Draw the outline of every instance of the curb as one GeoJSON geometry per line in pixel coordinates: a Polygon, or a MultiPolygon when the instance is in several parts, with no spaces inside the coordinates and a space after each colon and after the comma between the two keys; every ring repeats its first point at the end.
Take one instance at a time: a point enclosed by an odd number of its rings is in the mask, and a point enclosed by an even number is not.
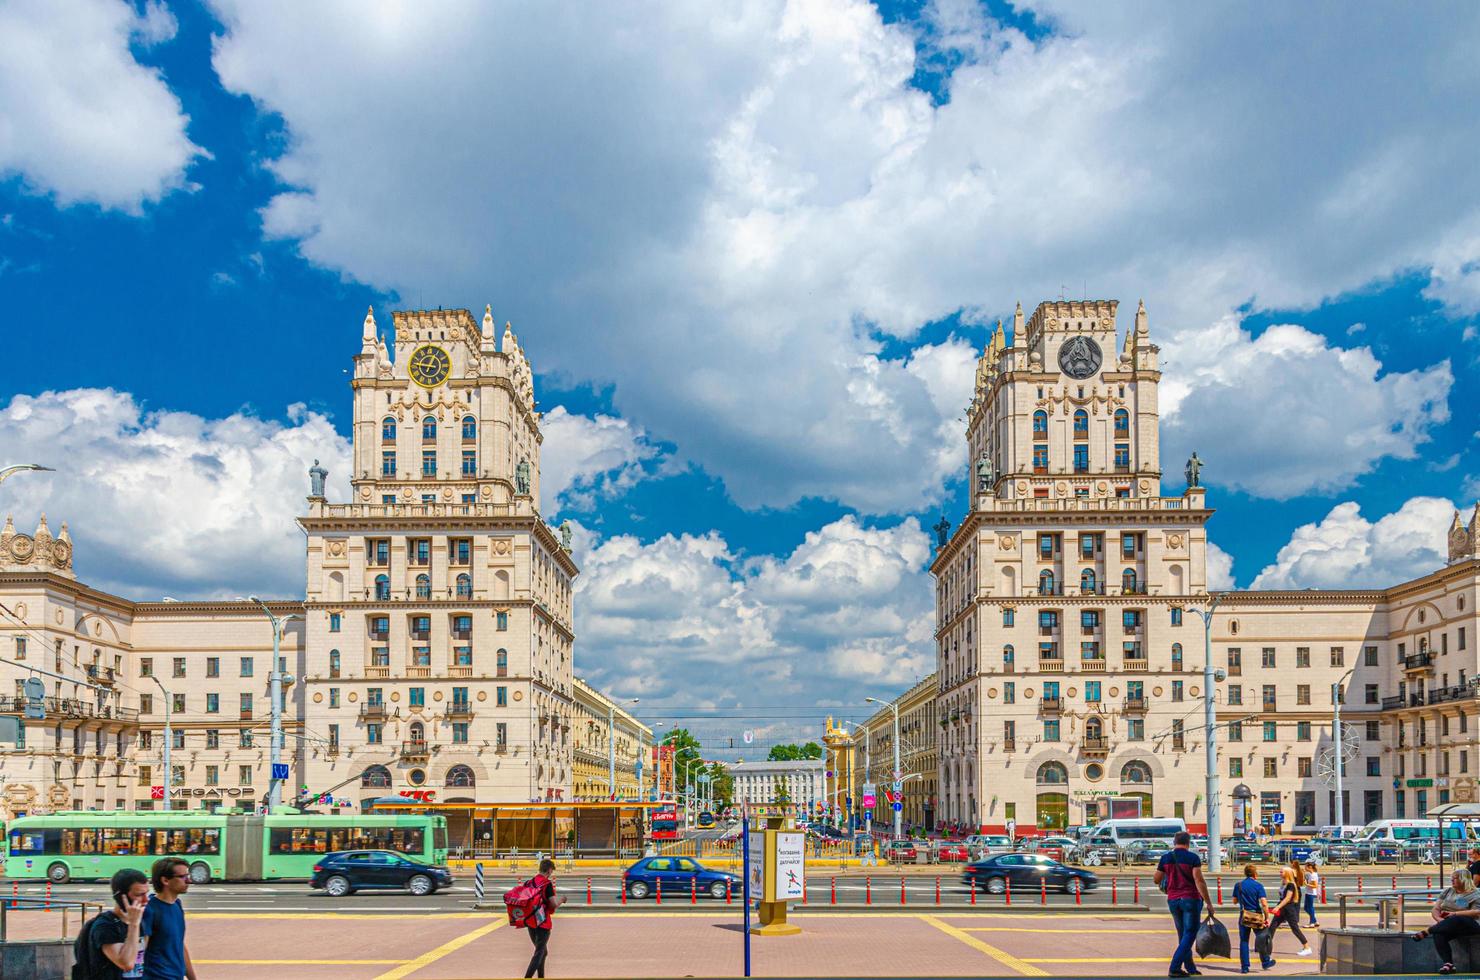
{"type": "MultiPolygon", "coordinates": [[[[1144,914],[1152,912],[1150,907],[1143,905],[1092,906],[990,905],[982,901],[974,906],[962,901],[938,904],[898,905],[851,903],[809,905],[789,904],[788,914],[841,912],[854,913],[868,912],[886,914],[898,912],[928,914],[941,912],[1022,915],[1041,914],[1045,912],[1070,915],[1144,914]]],[[[661,906],[648,900],[640,902],[633,900],[625,905],[618,903],[601,903],[590,905],[567,905],[560,914],[578,914],[584,912],[635,912],[639,914],[646,910],[678,914],[711,915],[728,909],[737,914],[743,911],[738,902],[730,905],[708,901],[695,905],[686,901],[681,903],[670,902],[661,906]]],[[[473,911],[504,911],[505,906],[485,903],[470,905],[473,911]]]]}

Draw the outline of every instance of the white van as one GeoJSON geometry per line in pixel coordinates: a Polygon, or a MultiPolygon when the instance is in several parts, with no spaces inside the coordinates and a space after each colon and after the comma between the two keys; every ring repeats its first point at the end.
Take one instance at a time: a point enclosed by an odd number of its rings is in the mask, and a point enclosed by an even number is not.
{"type": "Polygon", "coordinates": [[[1083,844],[1083,848],[1095,848],[1109,846],[1122,847],[1131,840],[1164,839],[1170,842],[1174,835],[1186,830],[1185,820],[1179,818],[1111,818],[1094,825],[1083,844]]]}
{"type": "Polygon", "coordinates": [[[1320,828],[1317,837],[1323,839],[1347,839],[1354,838],[1361,834],[1364,829],[1361,825],[1327,825],[1320,828]]]}
{"type": "MultiPolygon", "coordinates": [[[[1366,824],[1354,838],[1357,843],[1371,844],[1386,843],[1400,843],[1411,840],[1424,839],[1438,840],[1440,823],[1436,820],[1381,820],[1366,824]]],[[[1444,826],[1443,835],[1445,840],[1457,841],[1469,839],[1461,823],[1451,822],[1444,826]]]]}

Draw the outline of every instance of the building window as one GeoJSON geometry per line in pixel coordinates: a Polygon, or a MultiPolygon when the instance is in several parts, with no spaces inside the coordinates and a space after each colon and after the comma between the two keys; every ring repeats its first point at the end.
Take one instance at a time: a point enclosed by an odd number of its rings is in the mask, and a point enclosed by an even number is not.
{"type": "Polygon", "coordinates": [[[1174,703],[1183,701],[1183,682],[1179,680],[1171,681],[1171,699],[1174,703]]]}
{"type": "Polygon", "coordinates": [[[1126,568],[1122,574],[1122,592],[1125,594],[1135,594],[1139,593],[1137,575],[1134,569],[1126,568]]]}
{"type": "Polygon", "coordinates": [[[1365,724],[1365,740],[1370,741],[1380,741],[1380,722],[1376,721],[1367,721],[1365,724]]]}
{"type": "Polygon", "coordinates": [[[239,730],[239,747],[244,748],[249,748],[253,747],[253,732],[249,729],[244,728],[239,730]]]}
{"type": "Polygon", "coordinates": [[[1056,719],[1050,719],[1043,722],[1043,737],[1045,742],[1058,742],[1060,738],[1060,722],[1056,719]]]}
{"type": "Polygon", "coordinates": [[[392,443],[396,441],[397,427],[397,423],[395,417],[387,417],[382,420],[382,426],[381,433],[383,441],[392,443]]]}
{"type": "MultiPolygon", "coordinates": [[[[1278,770],[1277,759],[1270,757],[1265,757],[1263,761],[1263,774],[1265,778],[1277,778],[1278,770]]],[[[1302,760],[1303,763],[1309,760],[1302,760]]]]}
{"type": "Polygon", "coordinates": [[[396,452],[392,450],[384,450],[382,454],[381,476],[393,478],[396,474],[396,452]]]}
{"type": "Polygon", "coordinates": [[[1229,774],[1230,778],[1241,778],[1243,775],[1243,759],[1238,757],[1230,757],[1229,762],[1229,774]]]}
{"type": "Polygon", "coordinates": [[[1128,444],[1117,443],[1114,447],[1114,465],[1118,471],[1124,472],[1130,470],[1130,449],[1128,444]]]}
{"type": "Polygon", "coordinates": [[[206,713],[219,713],[219,693],[207,693],[206,698],[206,713]]]}
{"type": "Polygon", "coordinates": [[[471,416],[466,416],[462,419],[461,426],[461,436],[464,441],[470,441],[476,439],[477,424],[475,418],[471,416]]]}
{"type": "Polygon", "coordinates": [[[499,722],[496,726],[496,746],[500,749],[506,749],[508,742],[508,728],[507,723],[499,722]]]}
{"type": "Polygon", "coordinates": [[[1230,676],[1241,676],[1241,648],[1228,648],[1227,653],[1227,671],[1230,676]]]}
{"type": "Polygon", "coordinates": [[[1005,704],[1011,704],[1015,703],[1015,686],[1014,682],[1005,682],[1003,686],[1003,700],[1005,704]]]}
{"type": "Polygon", "coordinates": [[[1263,741],[1268,742],[1273,742],[1277,740],[1277,723],[1270,721],[1263,723],[1263,741]]]}
{"type": "Polygon", "coordinates": [[[1364,698],[1366,704],[1380,704],[1379,685],[1370,683],[1364,685],[1364,698]]]}
{"type": "Polygon", "coordinates": [[[1172,665],[1172,669],[1178,671],[1183,670],[1183,651],[1181,643],[1173,643],[1171,649],[1172,665]]]}
{"type": "Polygon", "coordinates": [[[1296,668],[1310,668],[1310,648],[1306,647],[1296,647],[1296,668]]]}
{"type": "Polygon", "coordinates": [[[1049,463],[1048,446],[1045,444],[1035,444],[1033,447],[1033,468],[1035,473],[1046,473],[1048,468],[1049,463]]]}
{"type": "Polygon", "coordinates": [[[415,583],[415,591],[417,599],[429,599],[431,596],[431,581],[429,575],[423,573],[416,576],[415,583]]]}
{"type": "Polygon", "coordinates": [[[239,770],[238,785],[243,786],[251,786],[253,779],[253,765],[239,765],[239,770]]]}
{"type": "Polygon", "coordinates": [[[1344,666],[1344,647],[1334,646],[1330,648],[1330,667],[1340,667],[1344,666]]]}
{"type": "Polygon", "coordinates": [[[464,450],[461,455],[461,475],[470,477],[476,475],[476,451],[464,450]]]}
{"type": "Polygon", "coordinates": [[[422,454],[421,473],[423,477],[435,477],[437,468],[437,455],[435,450],[423,450],[422,454]]]}
{"type": "Polygon", "coordinates": [[[152,701],[153,695],[150,693],[141,693],[139,697],[139,708],[140,714],[152,714],[152,701]]]}
{"type": "Polygon", "coordinates": [[[1233,742],[1242,742],[1242,721],[1232,721],[1228,723],[1227,731],[1228,735],[1228,741],[1233,742]]]}
{"type": "Polygon", "coordinates": [[[1074,472],[1079,473],[1087,473],[1089,470],[1089,448],[1087,444],[1081,443],[1075,443],[1073,451],[1073,462],[1074,472]]]}
{"type": "Polygon", "coordinates": [[[330,678],[337,678],[341,676],[341,661],[340,652],[336,649],[331,649],[329,656],[329,674],[330,678]]]}
{"type": "Polygon", "coordinates": [[[471,565],[471,539],[459,538],[451,541],[449,545],[449,554],[450,562],[455,565],[471,565]]]}
{"type": "Polygon", "coordinates": [[[1046,438],[1048,430],[1048,417],[1046,411],[1038,410],[1033,415],[1033,426],[1032,430],[1034,438],[1046,438]]]}
{"type": "Polygon", "coordinates": [[[252,717],[253,709],[252,693],[240,693],[240,713],[242,718],[248,718],[252,717]]]}
{"type": "Polygon", "coordinates": [[[1297,697],[1297,705],[1311,705],[1311,700],[1310,685],[1306,684],[1299,684],[1296,691],[1297,697]]]}
{"type": "Polygon", "coordinates": [[[1129,436],[1129,421],[1128,412],[1124,409],[1117,409],[1113,416],[1114,435],[1117,437],[1129,436]]]}
{"type": "Polygon", "coordinates": [[[434,416],[429,415],[424,418],[422,424],[421,436],[424,441],[435,441],[437,434],[437,422],[434,416]]]}
{"type": "Polygon", "coordinates": [[[1376,666],[1379,664],[1378,655],[1378,648],[1375,646],[1366,646],[1364,649],[1364,666],[1376,666]]]}
{"type": "Polygon", "coordinates": [[[1144,741],[1144,720],[1138,719],[1126,719],[1126,737],[1128,741],[1144,741]]]}
{"type": "Polygon", "coordinates": [[[328,704],[330,708],[336,708],[340,707],[340,688],[331,686],[328,690],[328,704]]]}
{"type": "Polygon", "coordinates": [[[1004,608],[1002,611],[1002,623],[1003,627],[1013,627],[1015,624],[1015,611],[1011,608],[1004,608]]]}
{"type": "Polygon", "coordinates": [[[1304,742],[1311,741],[1312,733],[1311,723],[1308,721],[1301,721],[1296,723],[1296,740],[1304,742]]]}
{"type": "Polygon", "coordinates": [[[174,657],[172,664],[172,676],[176,678],[182,678],[186,677],[186,658],[182,657],[174,657]]]}
{"type": "Polygon", "coordinates": [[[1170,624],[1173,626],[1181,626],[1183,621],[1183,609],[1180,607],[1171,607],[1170,612],[1170,624]]]}
{"type": "Polygon", "coordinates": [[[383,726],[379,723],[367,723],[366,727],[367,741],[370,744],[382,744],[383,736],[383,726]]]}
{"type": "Polygon", "coordinates": [[[140,658],[140,671],[139,676],[145,678],[153,676],[152,662],[152,658],[148,657],[140,658]]]}
{"type": "Polygon", "coordinates": [[[171,696],[172,706],[172,711],[176,713],[184,713],[186,710],[186,695],[182,693],[178,693],[171,696]]]}
{"type": "Polygon", "coordinates": [[[1370,777],[1381,777],[1381,758],[1376,756],[1370,756],[1366,758],[1366,774],[1370,777]]]}
{"type": "Polygon", "coordinates": [[[329,632],[340,632],[342,617],[340,613],[329,613],[329,632]]]}
{"type": "Polygon", "coordinates": [[[1276,686],[1271,684],[1262,685],[1262,705],[1264,710],[1275,710],[1276,706],[1276,686]]]}
{"type": "Polygon", "coordinates": [[[1097,703],[1101,702],[1101,682],[1097,681],[1087,681],[1085,684],[1085,701],[1088,703],[1097,703]]]}
{"type": "Polygon", "coordinates": [[[454,722],[452,725],[452,742],[455,744],[467,744],[469,739],[469,723],[465,722],[454,722]]]}
{"type": "Polygon", "coordinates": [[[1076,439],[1088,438],[1088,413],[1082,409],[1077,409],[1073,415],[1073,434],[1076,439]]]}
{"type": "Polygon", "coordinates": [[[499,649],[496,653],[496,668],[498,676],[505,676],[508,668],[508,655],[507,651],[503,649],[499,649]]]}
{"type": "Polygon", "coordinates": [[[1230,685],[1227,689],[1227,703],[1231,706],[1241,706],[1243,702],[1242,695],[1242,685],[1230,685]]]}
{"type": "Polygon", "coordinates": [[[504,686],[498,686],[496,689],[496,706],[501,707],[508,707],[508,689],[504,686]]]}
{"type": "Polygon", "coordinates": [[[381,601],[389,600],[391,596],[391,589],[389,575],[381,574],[374,579],[374,596],[376,600],[381,601]]]}

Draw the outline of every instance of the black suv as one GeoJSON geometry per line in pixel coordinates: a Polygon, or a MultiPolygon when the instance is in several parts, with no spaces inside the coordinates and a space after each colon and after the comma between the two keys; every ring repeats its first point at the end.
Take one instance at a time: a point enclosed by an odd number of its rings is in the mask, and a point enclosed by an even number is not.
{"type": "Polygon", "coordinates": [[[324,890],[328,895],[336,897],[347,895],[359,889],[402,889],[414,895],[430,895],[440,888],[451,887],[453,878],[448,868],[420,863],[396,852],[385,850],[357,850],[328,853],[313,866],[312,888],[324,890]]]}

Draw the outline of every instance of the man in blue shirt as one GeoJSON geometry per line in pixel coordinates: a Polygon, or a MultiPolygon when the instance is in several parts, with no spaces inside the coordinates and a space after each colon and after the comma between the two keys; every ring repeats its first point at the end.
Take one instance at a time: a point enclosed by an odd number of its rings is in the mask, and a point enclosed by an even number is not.
{"type": "Polygon", "coordinates": [[[1200,857],[1190,849],[1191,835],[1184,830],[1175,835],[1173,849],[1162,856],[1154,876],[1155,883],[1165,891],[1178,936],[1178,943],[1170,964],[1168,977],[1181,978],[1200,974],[1193,963],[1192,952],[1204,903],[1212,905],[1202,871],[1200,857]]]}
{"type": "Polygon", "coordinates": [[[150,938],[145,951],[144,980],[197,980],[185,941],[186,926],[183,906],[179,900],[189,889],[189,865],[178,858],[165,857],[154,862],[151,869],[151,879],[154,893],[145,909],[141,932],[150,938]]]}
{"type": "MultiPolygon", "coordinates": [[[[1233,888],[1233,895],[1240,911],[1239,928],[1241,973],[1250,973],[1249,941],[1251,933],[1258,933],[1266,927],[1270,918],[1266,889],[1257,879],[1257,869],[1252,863],[1244,867],[1244,878],[1233,888]]],[[[1261,955],[1261,966],[1267,970],[1277,964],[1272,958],[1265,960],[1261,955]]]]}

